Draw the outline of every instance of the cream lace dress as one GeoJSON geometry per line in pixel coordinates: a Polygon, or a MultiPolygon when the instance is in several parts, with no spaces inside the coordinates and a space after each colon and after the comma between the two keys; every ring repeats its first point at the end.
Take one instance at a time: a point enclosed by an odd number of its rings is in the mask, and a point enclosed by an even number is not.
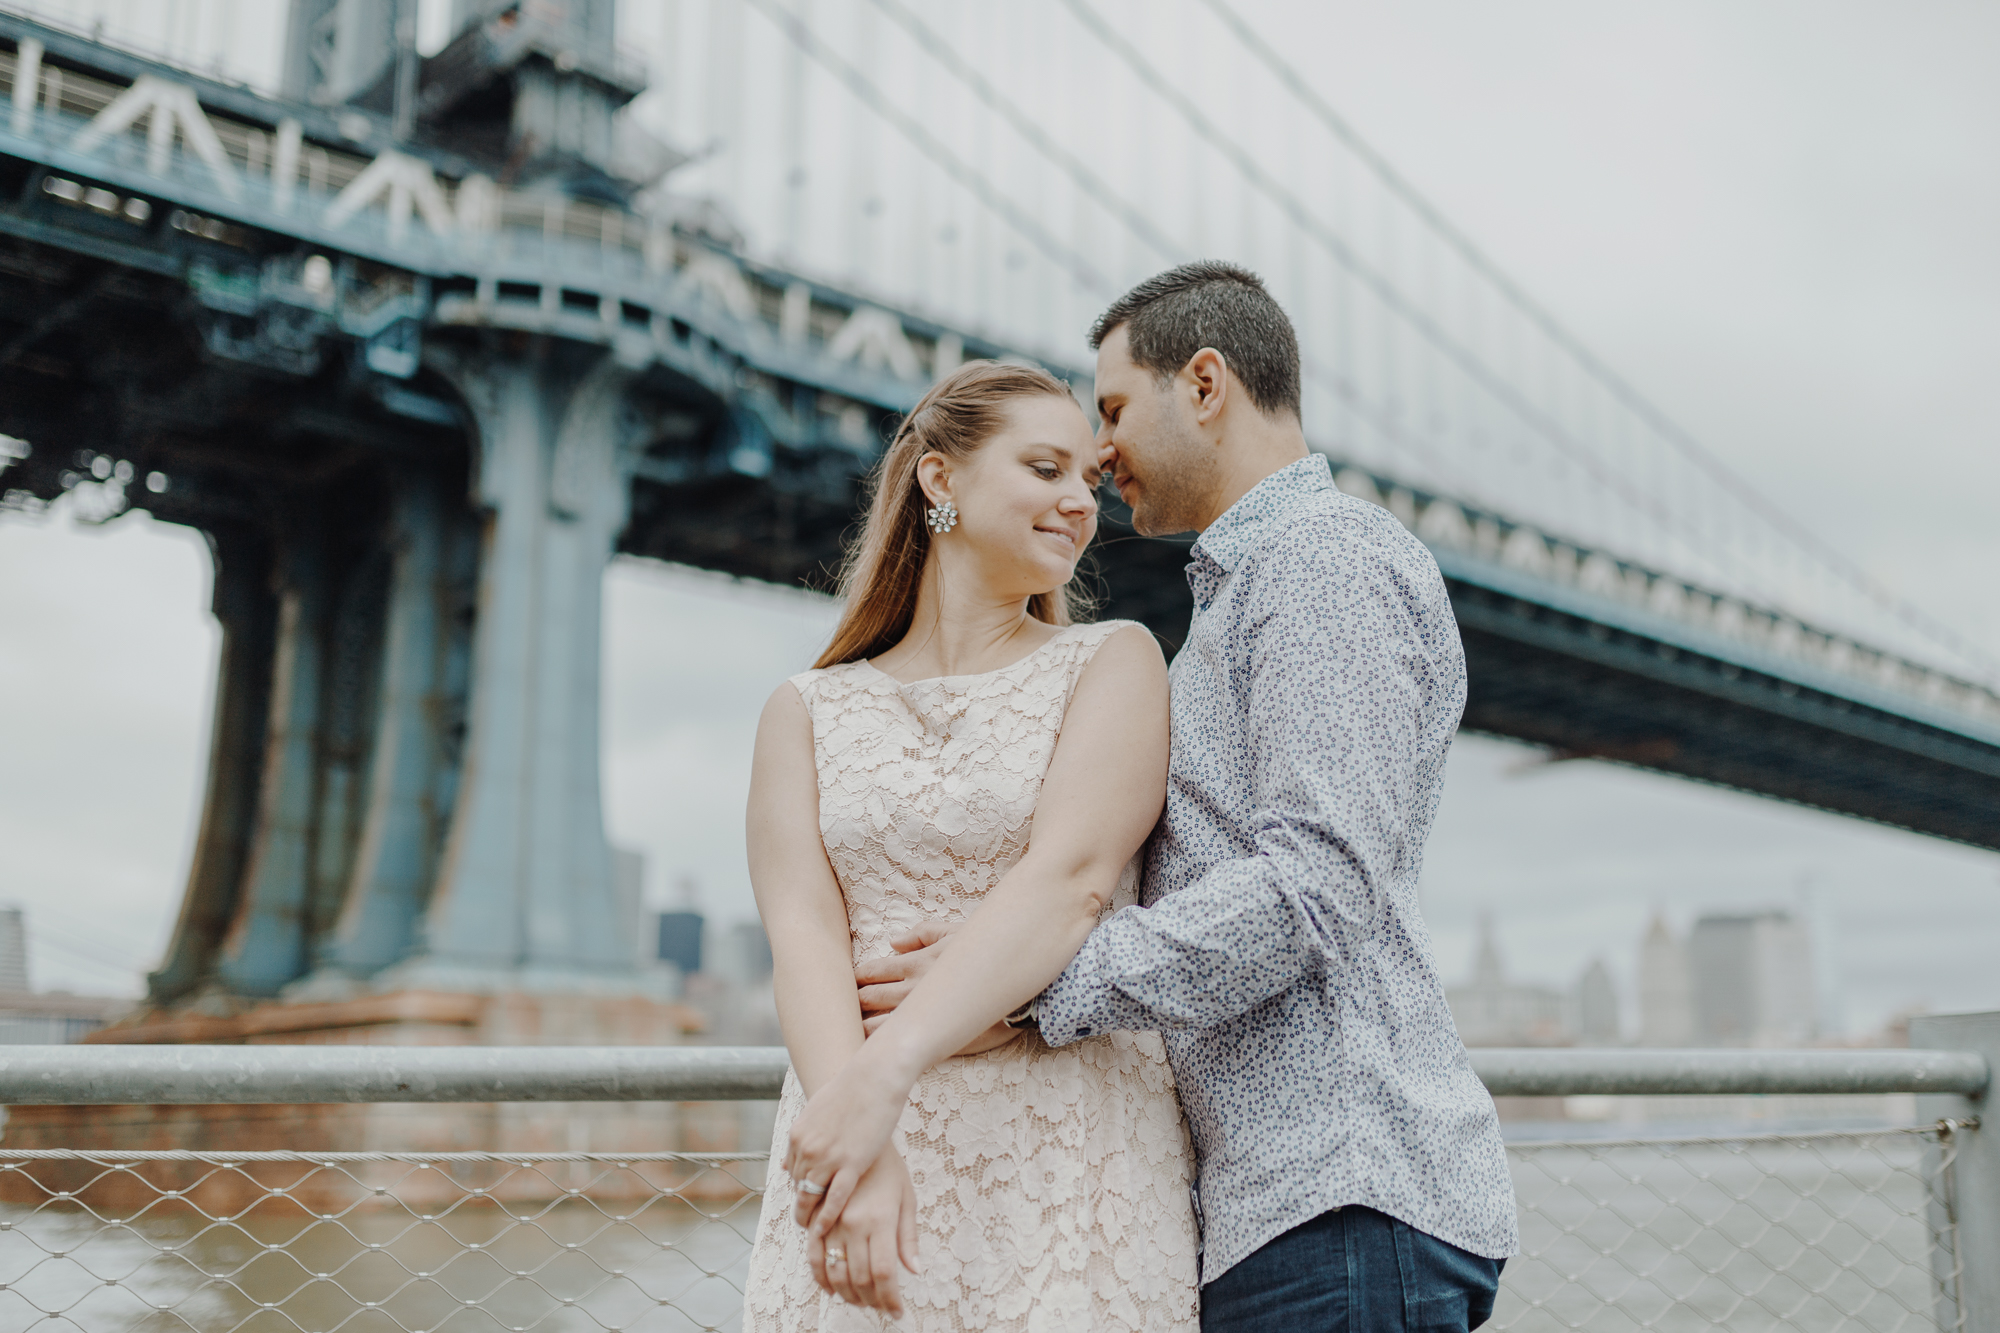
{"type": "MultiPolygon", "coordinates": [[[[1195,1330],[1198,1326],[1197,1237],[1190,1196],[1194,1158],[1160,1037],[1153,1033],[1110,1033],[1052,1050],[1031,1033],[989,1053],[945,1061],[919,1079],[895,1135],[920,1202],[920,1276],[899,1269],[906,1310],[900,1322],[821,1293],[807,1268],[803,1232],[793,1220],[794,1187],[777,1163],[805,1096],[795,1077],[787,1075],[776,1124],[769,1181],[748,1274],[745,1324],[750,1333],[890,1329],[954,1333],[964,1330],[1195,1330]]],[[[1065,628],[1027,657],[998,671],[902,684],[863,661],[793,677],[812,719],[822,840],[846,899],[855,962],[888,954],[890,939],[925,920],[963,920],[1026,850],[1038,793],[1076,683],[1097,648],[1128,621],[1065,628]]],[[[1113,907],[1136,900],[1136,866],[1127,869],[1113,907]]]]}

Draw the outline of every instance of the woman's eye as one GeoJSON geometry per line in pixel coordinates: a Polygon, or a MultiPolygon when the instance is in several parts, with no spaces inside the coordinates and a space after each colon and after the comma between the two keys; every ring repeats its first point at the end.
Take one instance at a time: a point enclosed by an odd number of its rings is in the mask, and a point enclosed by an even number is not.
{"type": "Polygon", "coordinates": [[[1050,464],[1036,464],[1033,468],[1042,479],[1051,481],[1059,479],[1061,473],[1060,469],[1050,464]]]}

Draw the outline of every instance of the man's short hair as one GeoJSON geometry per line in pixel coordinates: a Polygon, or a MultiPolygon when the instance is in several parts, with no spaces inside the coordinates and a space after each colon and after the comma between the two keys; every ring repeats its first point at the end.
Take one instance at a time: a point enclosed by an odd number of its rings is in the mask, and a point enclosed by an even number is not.
{"type": "Polygon", "coordinates": [[[1115,301],[1095,322],[1088,343],[1095,351],[1115,329],[1127,325],[1131,360],[1154,372],[1163,386],[1204,347],[1216,349],[1243,385],[1252,403],[1268,416],[1301,415],[1300,358],[1295,332],[1289,319],[1255,274],[1223,261],[1199,261],[1174,268],[1146,280],[1115,301]]]}

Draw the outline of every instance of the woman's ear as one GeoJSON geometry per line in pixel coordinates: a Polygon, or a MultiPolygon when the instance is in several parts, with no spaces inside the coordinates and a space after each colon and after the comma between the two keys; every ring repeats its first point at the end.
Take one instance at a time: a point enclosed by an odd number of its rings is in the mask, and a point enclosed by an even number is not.
{"type": "Polygon", "coordinates": [[[929,504],[934,507],[951,498],[949,462],[940,453],[930,452],[921,457],[916,468],[917,480],[929,504]]]}

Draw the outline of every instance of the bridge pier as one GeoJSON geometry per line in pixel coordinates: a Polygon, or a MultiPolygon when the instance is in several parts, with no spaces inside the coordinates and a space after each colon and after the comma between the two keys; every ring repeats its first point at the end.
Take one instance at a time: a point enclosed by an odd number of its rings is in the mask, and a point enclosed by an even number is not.
{"type": "Polygon", "coordinates": [[[461,480],[431,469],[411,473],[394,492],[387,544],[391,552],[370,763],[364,780],[359,831],[347,887],[330,932],[317,941],[313,960],[317,976],[365,978],[412,953],[435,877],[458,786],[470,673],[471,642],[480,532],[477,518],[463,501],[461,480]]]}
{"type": "Polygon", "coordinates": [[[445,988],[602,989],[637,985],[633,942],[619,918],[603,824],[599,764],[601,598],[604,572],[625,519],[627,486],[618,439],[627,373],[598,349],[537,339],[518,355],[440,355],[439,370],[459,389],[474,419],[475,494],[485,516],[473,636],[468,727],[455,811],[414,956],[390,969],[378,983],[445,988]]]}
{"type": "Polygon", "coordinates": [[[470,483],[438,464],[356,468],[331,484],[278,497],[268,525],[218,531],[215,606],[225,637],[206,815],[177,934],[151,985],[156,1002],[174,1003],[204,992],[313,1001],[387,990],[646,992],[665,979],[641,965],[615,895],[600,793],[600,654],[602,577],[626,518],[629,371],[590,345],[535,339],[437,352],[437,375],[458,391],[470,422],[470,483]]]}
{"type": "Polygon", "coordinates": [[[276,600],[270,589],[270,542],[261,528],[246,524],[214,525],[206,531],[214,565],[211,610],[222,631],[203,810],[178,919],[161,966],[148,977],[150,996],[157,1001],[178,999],[196,990],[206,979],[214,946],[232,918],[246,864],[250,833],[256,822],[276,632],[276,600]]]}

